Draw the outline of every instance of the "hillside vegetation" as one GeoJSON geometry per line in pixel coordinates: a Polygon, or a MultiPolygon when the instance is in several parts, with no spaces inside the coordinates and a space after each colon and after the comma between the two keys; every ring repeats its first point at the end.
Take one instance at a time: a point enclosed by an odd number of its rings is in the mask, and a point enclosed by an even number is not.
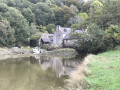
{"type": "Polygon", "coordinates": [[[83,48],[83,50],[88,51],[97,51],[102,49],[105,50],[109,48],[113,48],[117,45],[120,44],[120,4],[119,0],[88,0],[88,2],[84,2],[84,0],[0,0],[0,47],[5,46],[9,47],[13,46],[17,46],[28,45],[28,40],[31,39],[38,39],[42,34],[43,33],[54,33],[56,24],[57,25],[65,26],[67,27],[71,27],[73,31],[76,29],[87,29],[88,33],[83,35],[84,36],[77,35],[79,34],[72,33],[71,36],[80,39],[80,44],[79,49],[83,48]],[[82,41],[81,37],[83,37],[82,41]],[[91,46],[86,46],[89,45],[91,46]]]}

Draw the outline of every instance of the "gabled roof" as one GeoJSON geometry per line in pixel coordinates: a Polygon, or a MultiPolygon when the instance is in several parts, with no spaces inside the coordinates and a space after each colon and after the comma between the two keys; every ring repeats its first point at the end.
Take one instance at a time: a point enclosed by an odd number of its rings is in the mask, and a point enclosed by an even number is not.
{"type": "Polygon", "coordinates": [[[41,40],[43,40],[45,42],[51,42],[53,35],[54,34],[44,34],[41,36],[41,40]]]}
{"type": "Polygon", "coordinates": [[[71,32],[71,28],[64,27],[60,27],[59,25],[59,30],[64,34],[70,34],[71,32]]]}
{"type": "Polygon", "coordinates": [[[64,40],[66,40],[70,38],[70,34],[67,34],[64,38],[64,40]]]}
{"type": "Polygon", "coordinates": [[[48,38],[41,38],[41,40],[43,40],[45,42],[50,42],[52,41],[48,38]]]}
{"type": "Polygon", "coordinates": [[[51,36],[55,35],[53,34],[46,34],[48,37],[51,36]]]}

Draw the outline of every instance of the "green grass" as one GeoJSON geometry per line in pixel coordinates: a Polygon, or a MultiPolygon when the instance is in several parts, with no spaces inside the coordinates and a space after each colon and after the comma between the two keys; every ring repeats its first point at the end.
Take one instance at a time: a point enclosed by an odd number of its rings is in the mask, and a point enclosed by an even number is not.
{"type": "Polygon", "coordinates": [[[109,51],[104,53],[96,55],[95,55],[91,58],[89,70],[90,70],[90,74],[87,76],[88,88],[85,90],[120,90],[120,51],[109,51]]]}

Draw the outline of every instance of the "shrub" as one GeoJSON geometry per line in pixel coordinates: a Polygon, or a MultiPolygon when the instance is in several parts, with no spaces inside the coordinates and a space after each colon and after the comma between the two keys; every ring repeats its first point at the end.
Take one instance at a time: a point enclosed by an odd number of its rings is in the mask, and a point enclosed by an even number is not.
{"type": "Polygon", "coordinates": [[[78,45],[77,48],[78,51],[80,51],[84,52],[82,51],[87,52],[96,52],[105,51],[107,48],[104,42],[103,35],[104,37],[104,30],[101,29],[97,24],[93,23],[94,24],[90,24],[89,23],[88,28],[87,32],[86,32],[82,34],[75,34],[75,33],[71,35],[71,37],[75,37],[79,40],[78,41],[76,44],[78,45]]]}
{"type": "Polygon", "coordinates": [[[105,35],[104,39],[107,46],[111,49],[111,48],[115,48],[116,46],[120,44],[120,30],[117,25],[112,25],[107,29],[105,31],[106,35],[105,35]]]}

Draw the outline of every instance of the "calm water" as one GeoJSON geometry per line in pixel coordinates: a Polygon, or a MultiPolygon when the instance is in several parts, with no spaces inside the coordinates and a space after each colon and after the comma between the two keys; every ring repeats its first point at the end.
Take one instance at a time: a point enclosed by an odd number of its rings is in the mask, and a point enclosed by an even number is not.
{"type": "Polygon", "coordinates": [[[73,58],[69,58],[55,57],[48,57],[36,55],[35,57],[11,59],[7,59],[7,60],[0,61],[0,90],[50,90],[50,87],[53,87],[55,89],[59,87],[63,87],[64,85],[64,81],[69,75],[72,71],[76,69],[76,65],[77,66],[80,64],[83,57],[83,56],[80,55],[73,58]]]}

